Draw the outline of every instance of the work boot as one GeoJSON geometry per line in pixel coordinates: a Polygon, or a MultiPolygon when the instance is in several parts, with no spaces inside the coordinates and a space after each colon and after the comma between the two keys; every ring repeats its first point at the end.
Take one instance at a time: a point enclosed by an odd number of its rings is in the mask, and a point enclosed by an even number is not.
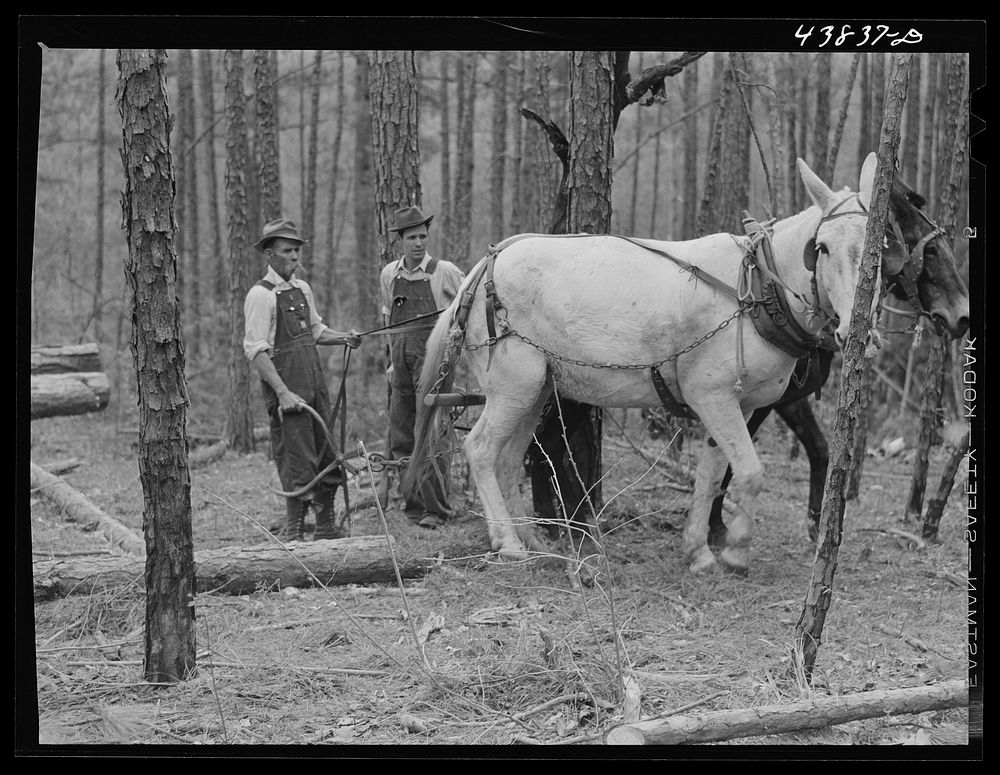
{"type": "Polygon", "coordinates": [[[303,528],[305,516],[308,509],[308,503],[295,498],[286,498],[286,519],[284,524],[277,536],[282,542],[299,541],[303,541],[303,528]]]}
{"type": "Polygon", "coordinates": [[[336,489],[325,488],[317,497],[314,503],[316,510],[316,526],[314,536],[314,540],[336,539],[346,537],[346,532],[341,526],[336,524],[334,518],[336,489]]]}

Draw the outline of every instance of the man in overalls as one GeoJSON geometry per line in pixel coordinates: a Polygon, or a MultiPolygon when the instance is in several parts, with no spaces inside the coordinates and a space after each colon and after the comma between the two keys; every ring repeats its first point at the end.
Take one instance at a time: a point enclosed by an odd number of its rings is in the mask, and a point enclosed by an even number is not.
{"type": "MultiPolygon", "coordinates": [[[[426,250],[429,226],[434,216],[424,216],[419,207],[405,207],[395,211],[395,226],[389,230],[399,235],[403,257],[389,262],[382,270],[380,280],[383,313],[391,326],[425,315],[411,325],[390,332],[390,415],[389,454],[391,459],[398,460],[411,456],[413,450],[416,413],[415,391],[424,359],[427,340],[434,322],[433,313],[446,307],[455,299],[465,275],[454,263],[430,257],[426,250]]],[[[431,476],[421,484],[417,495],[406,501],[405,511],[408,518],[420,526],[432,529],[443,525],[452,512],[448,499],[446,482],[431,476]]]]}
{"type": "Polygon", "coordinates": [[[266,223],[261,239],[253,246],[266,257],[269,267],[265,277],[250,289],[244,302],[245,326],[244,350],[261,382],[269,418],[272,449],[283,491],[299,493],[293,497],[286,497],[286,518],[278,537],[285,541],[302,540],[305,517],[311,504],[316,511],[315,540],[344,537],[345,531],[334,522],[334,500],[337,489],[344,481],[343,469],[335,464],[335,454],[324,426],[302,407],[309,406],[327,423],[331,419],[331,404],[316,345],[345,345],[354,349],[361,345],[361,337],[356,331],[342,332],[328,328],[317,313],[311,288],[306,281],[293,277],[299,263],[301,245],[307,242],[299,236],[295,223],[285,218],[266,223]]]}

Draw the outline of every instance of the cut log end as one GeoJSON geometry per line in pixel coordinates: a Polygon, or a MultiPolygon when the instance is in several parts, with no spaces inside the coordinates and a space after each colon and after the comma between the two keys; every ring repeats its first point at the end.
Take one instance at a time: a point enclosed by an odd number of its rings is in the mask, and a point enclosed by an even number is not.
{"type": "Polygon", "coordinates": [[[645,737],[641,731],[632,727],[626,725],[613,728],[607,734],[605,742],[609,745],[646,745],[645,737]]]}
{"type": "Polygon", "coordinates": [[[74,415],[100,411],[107,407],[110,396],[110,380],[103,372],[73,372],[57,374],[32,374],[30,381],[31,419],[59,416],[74,415]]]}

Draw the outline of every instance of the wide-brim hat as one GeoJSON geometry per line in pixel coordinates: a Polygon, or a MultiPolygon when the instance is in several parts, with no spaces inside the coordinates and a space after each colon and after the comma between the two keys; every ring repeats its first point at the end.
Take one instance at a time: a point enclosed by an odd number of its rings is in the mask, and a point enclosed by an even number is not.
{"type": "Polygon", "coordinates": [[[388,230],[398,233],[408,229],[423,225],[429,225],[433,219],[434,215],[425,216],[418,207],[414,206],[402,208],[395,210],[395,225],[388,230]]]}
{"type": "Polygon", "coordinates": [[[288,219],[276,219],[267,223],[263,228],[261,238],[252,246],[259,252],[264,252],[263,243],[276,238],[281,238],[298,242],[302,244],[308,243],[308,241],[299,236],[297,225],[292,221],[288,219]]]}

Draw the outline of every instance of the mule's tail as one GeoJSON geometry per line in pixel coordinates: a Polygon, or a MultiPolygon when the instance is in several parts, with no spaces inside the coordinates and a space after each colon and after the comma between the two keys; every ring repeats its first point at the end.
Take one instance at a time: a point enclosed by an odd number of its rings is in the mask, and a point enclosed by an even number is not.
{"type": "Polygon", "coordinates": [[[421,485],[430,475],[446,481],[447,474],[441,462],[451,458],[445,454],[445,446],[449,440],[450,422],[437,405],[425,406],[424,398],[431,394],[450,392],[454,384],[455,372],[463,351],[464,323],[458,322],[457,313],[467,293],[474,294],[482,273],[480,267],[487,259],[483,259],[468,275],[451,305],[439,317],[427,340],[424,362],[416,390],[416,417],[414,431],[414,448],[408,465],[400,479],[400,489],[406,498],[414,496],[421,485]]]}

